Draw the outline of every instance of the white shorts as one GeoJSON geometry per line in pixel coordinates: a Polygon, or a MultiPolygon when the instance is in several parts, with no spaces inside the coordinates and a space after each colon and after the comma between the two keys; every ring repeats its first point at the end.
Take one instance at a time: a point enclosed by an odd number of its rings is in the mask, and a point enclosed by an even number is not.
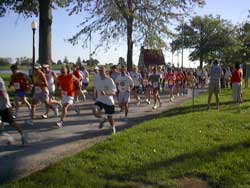
{"type": "Polygon", "coordinates": [[[74,97],[66,95],[62,97],[62,103],[63,105],[68,104],[72,105],[74,100],[74,97]]]}
{"type": "Polygon", "coordinates": [[[130,92],[119,92],[118,97],[118,101],[119,103],[123,103],[130,102],[130,92]]]}

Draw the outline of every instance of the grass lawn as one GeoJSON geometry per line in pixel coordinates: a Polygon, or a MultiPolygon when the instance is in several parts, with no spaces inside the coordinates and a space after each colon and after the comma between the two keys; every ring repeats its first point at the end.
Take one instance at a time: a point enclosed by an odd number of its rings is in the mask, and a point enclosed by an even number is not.
{"type": "Polygon", "coordinates": [[[23,179],[7,183],[3,186],[9,187],[28,188],[42,188],[46,187],[53,188],[77,188],[81,187],[98,188],[131,188],[148,187],[171,188],[177,186],[177,179],[184,177],[197,177],[209,182],[210,186],[214,188],[250,188],[250,123],[249,119],[250,109],[250,91],[248,88],[244,93],[245,103],[240,107],[235,107],[230,104],[231,98],[231,91],[225,89],[221,95],[221,99],[222,103],[220,112],[214,109],[206,112],[206,107],[207,95],[205,94],[195,100],[195,108],[192,110],[192,102],[188,102],[180,107],[169,111],[150,121],[145,122],[125,131],[121,132],[94,146],[87,150],[69,158],[63,160],[53,165],[48,168],[23,179]]]}

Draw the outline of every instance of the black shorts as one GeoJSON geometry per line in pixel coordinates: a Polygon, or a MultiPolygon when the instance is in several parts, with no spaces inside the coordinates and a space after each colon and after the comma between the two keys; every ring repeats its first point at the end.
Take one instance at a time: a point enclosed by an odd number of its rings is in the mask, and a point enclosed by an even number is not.
{"type": "Polygon", "coordinates": [[[105,113],[105,114],[110,115],[114,114],[115,112],[115,106],[113,105],[107,105],[101,102],[98,102],[98,101],[94,104],[100,108],[100,110],[104,109],[105,113]]]}
{"type": "Polygon", "coordinates": [[[85,88],[88,87],[89,83],[82,83],[82,88],[84,85],[85,88]]]}
{"type": "Polygon", "coordinates": [[[7,108],[3,110],[0,110],[1,121],[4,122],[11,124],[15,121],[14,120],[12,114],[12,108],[7,108]]]}

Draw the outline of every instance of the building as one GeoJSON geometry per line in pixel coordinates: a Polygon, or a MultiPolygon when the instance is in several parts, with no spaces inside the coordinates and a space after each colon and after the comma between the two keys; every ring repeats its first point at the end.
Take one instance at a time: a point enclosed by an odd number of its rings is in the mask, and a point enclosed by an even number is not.
{"type": "Polygon", "coordinates": [[[144,49],[143,45],[141,48],[141,52],[140,53],[138,65],[139,69],[143,70],[147,70],[152,67],[163,66],[165,66],[166,65],[163,53],[161,49],[144,49]]]}

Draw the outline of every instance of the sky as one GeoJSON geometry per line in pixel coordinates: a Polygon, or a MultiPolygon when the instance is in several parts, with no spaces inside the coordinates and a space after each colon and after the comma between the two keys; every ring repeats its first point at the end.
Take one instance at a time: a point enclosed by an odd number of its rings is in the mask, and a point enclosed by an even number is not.
{"type": "MultiPolygon", "coordinates": [[[[14,62],[16,57],[32,57],[32,37],[31,22],[34,20],[38,22],[38,18],[35,17],[27,19],[20,15],[9,12],[4,17],[0,18],[0,57],[11,57],[14,62]]],[[[74,46],[68,42],[66,40],[78,32],[80,28],[78,26],[82,19],[83,14],[68,16],[66,11],[62,9],[57,9],[53,11],[52,38],[52,58],[55,62],[60,59],[63,60],[66,55],[70,62],[75,62],[78,57],[85,60],[89,58],[89,44],[83,44],[88,48],[83,48],[81,43],[74,46]]],[[[220,15],[224,19],[230,20],[234,24],[243,22],[247,19],[248,11],[250,8],[250,0],[206,0],[206,5],[202,8],[195,8],[196,15],[206,15],[204,14],[220,15]]],[[[117,63],[119,57],[123,57],[126,59],[127,48],[126,43],[126,37],[118,43],[114,44],[110,44],[110,49],[106,50],[103,48],[98,50],[97,53],[92,57],[99,60],[101,64],[110,63],[117,63]]],[[[184,51],[184,66],[188,67],[198,65],[197,62],[189,62],[188,57],[189,51],[184,51]]],[[[138,62],[140,51],[140,45],[134,47],[133,61],[136,65],[138,62]]],[[[166,62],[172,62],[172,57],[171,53],[164,49],[165,59],[166,62]]],[[[93,50],[98,43],[98,36],[93,34],[91,45],[93,50]]],[[[179,61],[175,54],[173,60],[175,65],[182,60],[179,58],[179,61]]],[[[36,35],[36,45],[38,48],[38,35],[36,35]]],[[[38,57],[38,51],[36,51],[36,57],[38,57]]]]}

